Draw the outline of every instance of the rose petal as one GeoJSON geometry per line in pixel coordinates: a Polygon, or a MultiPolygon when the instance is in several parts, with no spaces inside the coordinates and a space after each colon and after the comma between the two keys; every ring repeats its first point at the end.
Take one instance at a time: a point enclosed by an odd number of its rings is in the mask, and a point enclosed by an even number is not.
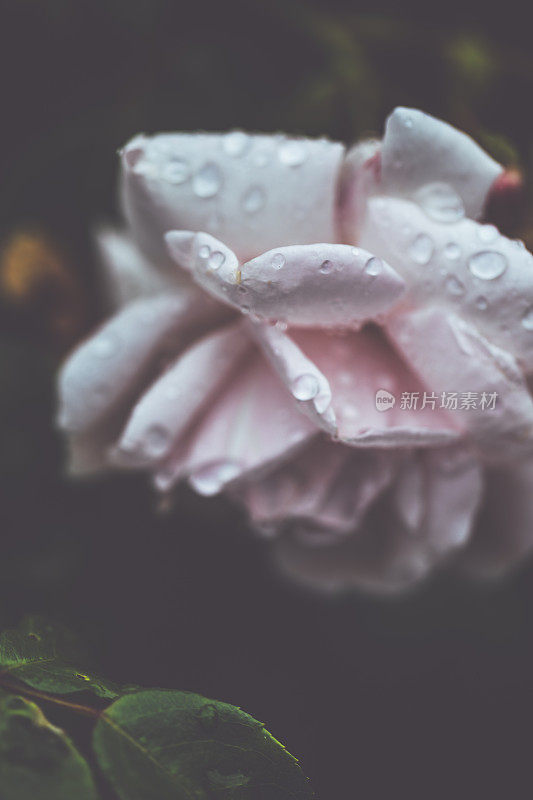
{"type": "Polygon", "coordinates": [[[106,291],[106,295],[111,301],[111,309],[116,309],[142,297],[160,294],[166,291],[176,291],[178,284],[178,279],[176,275],[169,276],[164,274],[153,266],[145,257],[127,233],[110,228],[102,228],[96,232],[96,241],[100,256],[106,291]]]}
{"type": "Polygon", "coordinates": [[[533,450],[533,403],[522,374],[512,356],[492,345],[480,335],[476,329],[459,318],[443,310],[429,308],[405,314],[387,322],[387,331],[402,354],[421,378],[439,397],[439,406],[442,401],[442,394],[456,393],[458,409],[446,412],[475,442],[477,447],[489,456],[513,457],[520,452],[533,450]],[[494,408],[491,407],[490,396],[495,398],[494,408]]]}
{"type": "Polygon", "coordinates": [[[482,495],[483,483],[481,467],[473,452],[461,444],[421,451],[414,451],[401,468],[393,494],[394,506],[405,526],[418,536],[422,547],[434,560],[450,551],[464,545],[469,538],[482,495]]]}
{"type": "Polygon", "coordinates": [[[230,377],[252,345],[251,341],[241,322],[216,330],[191,345],[165,372],[138,401],[122,435],[115,459],[125,466],[139,466],[157,462],[166,457],[179,438],[197,417],[207,403],[217,397],[223,385],[230,377]]]}
{"type": "Polygon", "coordinates": [[[316,534],[315,541],[322,544],[330,539],[354,531],[375,498],[379,496],[391,479],[396,461],[394,456],[376,451],[364,451],[357,453],[338,444],[319,439],[265,477],[237,490],[235,494],[247,507],[254,523],[262,527],[266,524],[280,529],[296,520],[311,524],[316,534]]]}
{"type": "Polygon", "coordinates": [[[493,226],[484,226],[467,219],[444,225],[433,219],[415,204],[404,200],[376,198],[369,202],[367,215],[361,235],[361,245],[392,263],[405,280],[408,289],[400,301],[405,309],[432,303],[450,309],[472,323],[491,341],[516,356],[528,371],[533,371],[533,257],[520,243],[501,236],[493,226]]]}
{"type": "Polygon", "coordinates": [[[318,425],[332,434],[336,432],[335,415],[331,405],[331,390],[328,382],[322,373],[287,334],[278,327],[263,323],[250,322],[249,329],[289,390],[300,406],[318,425]]]}
{"type": "Polygon", "coordinates": [[[398,481],[391,494],[391,502],[376,503],[357,534],[319,548],[309,546],[312,542],[297,534],[283,536],[272,544],[276,557],[283,568],[302,583],[327,591],[343,591],[356,588],[371,592],[392,593],[412,588],[422,581],[443,558],[464,544],[472,527],[481,496],[481,472],[472,455],[461,446],[414,453],[398,469],[398,481]],[[398,515],[398,495],[406,492],[404,470],[411,459],[420,460],[425,488],[416,488],[417,481],[410,486],[416,497],[401,499],[398,515]]]}
{"type": "Polygon", "coordinates": [[[161,249],[163,234],[172,229],[185,229],[206,231],[226,242],[244,260],[272,247],[307,242],[336,240],[335,207],[338,176],[344,152],[343,145],[323,139],[291,139],[281,135],[249,135],[235,131],[227,134],[162,134],[151,137],[137,136],[123,149],[123,203],[126,217],[144,251],[157,261],[165,262],[166,255],[161,249]]]}
{"type": "Polygon", "coordinates": [[[404,289],[403,281],[392,268],[366,251],[346,245],[321,244],[281,247],[263,254],[239,267],[236,256],[226,247],[209,235],[201,233],[192,238],[190,232],[174,231],[166,235],[169,250],[176,260],[189,268],[195,281],[214,296],[262,319],[281,320],[296,326],[335,327],[359,327],[363,321],[371,319],[393,306],[404,289]]]}
{"type": "Polygon", "coordinates": [[[356,536],[349,536],[323,547],[309,546],[298,532],[280,537],[273,542],[273,552],[279,566],[294,579],[306,586],[328,592],[340,592],[358,590],[372,593],[393,594],[413,587],[427,576],[430,567],[427,557],[420,553],[411,535],[405,531],[398,519],[384,504],[378,503],[370,516],[356,536]]]}
{"type": "Polygon", "coordinates": [[[273,470],[263,478],[254,480],[238,488],[235,492],[236,498],[245,504],[255,525],[275,524],[281,526],[291,518],[313,518],[321,504],[325,502],[330,490],[349,461],[351,450],[321,437],[311,443],[289,460],[273,470]]]}
{"type": "Polygon", "coordinates": [[[335,414],[338,440],[353,446],[384,447],[425,446],[448,442],[456,438],[457,433],[448,417],[428,403],[423,409],[424,387],[387,342],[377,328],[367,327],[360,331],[341,334],[326,334],[319,331],[291,330],[291,337],[308,359],[321,371],[330,386],[332,398],[331,406],[335,414]],[[419,403],[417,409],[401,408],[401,395],[405,392],[419,393],[419,403]],[[395,401],[392,406],[378,406],[378,392],[392,395],[395,401]]]}
{"type": "Polygon", "coordinates": [[[98,332],[76,349],[64,365],[59,376],[59,392],[60,402],[59,423],[64,430],[82,432],[117,410],[117,406],[129,400],[134,393],[139,390],[158,358],[175,353],[188,342],[191,336],[220,320],[220,307],[214,307],[211,302],[194,292],[188,291],[179,295],[159,296],[130,304],[100,328],[98,332]]]}
{"type": "Polygon", "coordinates": [[[263,358],[253,354],[221,394],[190,436],[190,441],[186,451],[182,447],[162,465],[156,476],[156,486],[164,491],[188,474],[191,485],[201,494],[210,495],[220,492],[225,486],[258,470],[272,467],[292,454],[316,433],[316,428],[306,417],[293,408],[281,383],[263,358]]]}
{"type": "Polygon", "coordinates": [[[467,135],[448,124],[420,111],[411,108],[397,107],[387,120],[381,151],[381,188],[383,193],[400,195],[407,198],[414,198],[417,191],[428,184],[440,183],[449,187],[461,198],[466,214],[472,218],[480,217],[491,186],[504,169],[486,153],[467,135]]]}

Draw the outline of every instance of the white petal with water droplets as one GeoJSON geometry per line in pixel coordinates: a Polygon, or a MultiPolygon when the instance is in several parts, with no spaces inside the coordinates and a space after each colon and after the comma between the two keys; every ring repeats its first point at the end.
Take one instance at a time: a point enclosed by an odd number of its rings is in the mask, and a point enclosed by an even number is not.
{"type": "Polygon", "coordinates": [[[220,394],[216,397],[205,415],[191,432],[186,450],[180,446],[158,470],[155,480],[159,489],[166,490],[186,476],[199,493],[207,495],[219,493],[229,484],[276,465],[288,458],[316,434],[316,426],[293,406],[281,382],[263,356],[256,352],[251,355],[220,394]]]}
{"type": "Polygon", "coordinates": [[[360,331],[325,335],[319,330],[291,330],[290,339],[328,382],[331,393],[331,410],[335,415],[337,440],[355,447],[393,448],[415,446],[425,447],[454,440],[458,434],[446,416],[437,409],[422,406],[424,388],[376,327],[367,327],[360,331]],[[413,410],[401,407],[401,397],[404,392],[417,393],[420,400],[419,407],[413,410]],[[377,396],[384,391],[396,401],[384,411],[378,407],[377,396]]]}
{"type": "Polygon", "coordinates": [[[183,229],[208,232],[224,241],[243,259],[250,258],[272,247],[319,240],[334,241],[336,237],[335,207],[338,175],[344,153],[343,145],[322,139],[293,139],[280,135],[250,135],[235,131],[228,134],[197,133],[160,134],[152,137],[137,137],[126,145],[123,152],[123,204],[127,219],[144,249],[154,258],[168,264],[167,254],[162,251],[162,237],[168,230],[183,229]]]}
{"type": "Polygon", "coordinates": [[[447,411],[450,417],[475,443],[478,449],[491,458],[514,458],[518,453],[533,452],[533,403],[525,381],[515,359],[508,353],[494,346],[480,335],[476,328],[455,315],[438,308],[426,308],[389,320],[386,325],[388,333],[406,360],[436,395],[456,393],[458,400],[457,409],[447,411]],[[489,400],[493,394],[497,398],[494,404],[489,400]],[[467,396],[474,395],[475,405],[467,396]]]}
{"type": "Polygon", "coordinates": [[[330,434],[334,434],[336,430],[335,415],[331,405],[331,391],[328,381],[312,361],[308,359],[288,334],[276,327],[269,324],[250,322],[249,329],[275,368],[291,394],[307,414],[330,434]]]}
{"type": "Polygon", "coordinates": [[[300,326],[335,327],[360,327],[361,323],[387,310],[394,305],[404,289],[403,281],[390,266],[367,251],[346,245],[318,244],[276,248],[240,266],[233,252],[208,234],[200,233],[193,236],[191,232],[171,231],[165,236],[170,253],[177,262],[188,268],[196,282],[220,300],[234,304],[246,313],[252,313],[256,318],[282,322],[300,326]],[[210,255],[215,249],[224,255],[222,266],[214,270],[210,264],[210,255]]]}
{"type": "Polygon", "coordinates": [[[59,375],[59,425],[69,431],[82,432],[115,412],[117,408],[132,399],[142,386],[155,361],[164,355],[173,354],[187,344],[191,337],[220,319],[220,307],[214,307],[210,301],[193,290],[171,295],[165,295],[137,301],[125,307],[90,338],[79,346],[68,358],[59,375]]]}
{"type": "Polygon", "coordinates": [[[483,226],[469,219],[448,225],[439,224],[428,218],[415,203],[395,198],[374,198],[369,202],[367,215],[361,235],[361,246],[371,250],[392,264],[406,282],[407,288],[401,303],[405,309],[432,304],[448,308],[476,326],[489,341],[513,354],[528,372],[533,371],[533,314],[529,325],[528,311],[533,305],[533,256],[523,247],[501,235],[491,226],[483,226]]]}
{"type": "Polygon", "coordinates": [[[469,218],[478,218],[481,214],[490,188],[503,169],[467,135],[448,124],[416,109],[397,107],[387,120],[381,151],[381,192],[416,199],[424,207],[440,217],[439,222],[453,222],[463,206],[469,218]],[[437,183],[448,190],[442,189],[440,201],[434,190],[437,183]],[[433,197],[429,196],[432,190],[428,186],[433,186],[433,197]],[[453,195],[460,200],[453,200],[453,195]]]}
{"type": "Polygon", "coordinates": [[[115,462],[119,461],[126,466],[140,466],[159,461],[170,453],[180,436],[185,433],[207,404],[212,403],[223,386],[237,368],[245,354],[253,346],[250,338],[240,322],[222,328],[204,337],[193,344],[175,361],[138,401],[123,433],[115,457],[115,462]]]}

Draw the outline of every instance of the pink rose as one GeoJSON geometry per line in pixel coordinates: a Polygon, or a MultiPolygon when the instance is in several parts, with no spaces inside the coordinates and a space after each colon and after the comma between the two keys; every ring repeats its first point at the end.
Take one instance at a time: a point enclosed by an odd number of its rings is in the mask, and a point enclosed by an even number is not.
{"type": "Polygon", "coordinates": [[[229,493],[245,506],[255,526],[269,536],[279,565],[303,582],[329,590],[357,587],[387,593],[419,583],[437,566],[451,562],[477,575],[495,576],[515,564],[533,545],[533,404],[526,380],[533,370],[533,258],[520,242],[505,239],[493,226],[479,223],[489,197],[507,182],[502,169],[466,135],[419,111],[398,107],[388,119],[383,140],[364,142],[347,151],[340,143],[272,135],[167,134],[133,139],[122,151],[122,197],[129,233],[106,232],[99,236],[109,291],[117,307],[116,315],[70,356],[60,375],[60,424],[69,436],[72,471],[79,473],[110,467],[147,469],[158,489],[166,493],[185,478],[199,494],[229,493]]]}

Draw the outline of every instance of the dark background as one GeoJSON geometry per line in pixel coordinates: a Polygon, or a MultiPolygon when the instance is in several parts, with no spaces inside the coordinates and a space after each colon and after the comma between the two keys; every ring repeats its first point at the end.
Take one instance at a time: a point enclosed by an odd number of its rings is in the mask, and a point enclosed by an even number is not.
{"type": "Polygon", "coordinates": [[[116,149],[138,131],[245,128],[331,135],[349,141],[380,128],[394,104],[413,105],[443,117],[472,133],[497,157],[529,172],[533,139],[533,58],[528,21],[511,2],[483,8],[402,4],[401,15],[383,3],[175,3],[159,0],[0,2],[0,382],[0,623],[13,623],[23,612],[45,613],[70,624],[92,641],[104,673],[117,681],[188,689],[240,705],[259,719],[298,756],[322,800],[412,798],[530,797],[532,792],[533,692],[533,569],[527,565],[506,584],[482,588],[463,585],[444,575],[414,596],[386,602],[359,596],[333,600],[307,595],[279,579],[271,569],[264,544],[255,539],[236,510],[222,500],[204,500],[182,489],[170,514],[156,514],[157,503],[143,478],[127,476],[74,484],[64,476],[62,445],[53,428],[55,371],[63,355],[103,313],[91,239],[94,223],[115,218],[116,149]],[[28,257],[21,245],[29,237],[35,247],[28,257]]]}

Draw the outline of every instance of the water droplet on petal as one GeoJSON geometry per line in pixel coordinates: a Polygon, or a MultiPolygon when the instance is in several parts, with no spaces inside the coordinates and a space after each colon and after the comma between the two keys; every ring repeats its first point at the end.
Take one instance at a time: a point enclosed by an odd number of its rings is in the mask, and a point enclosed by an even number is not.
{"type": "Polygon", "coordinates": [[[292,385],[291,390],[293,395],[297,400],[306,401],[315,397],[319,390],[319,383],[317,377],[311,374],[303,374],[296,378],[292,385]]]}
{"type": "Polygon", "coordinates": [[[461,252],[460,248],[455,242],[449,242],[445,247],[444,252],[446,257],[451,260],[456,260],[460,258],[461,252]]]}
{"type": "Polygon", "coordinates": [[[382,271],[383,267],[383,263],[380,258],[375,257],[371,257],[367,262],[365,266],[365,271],[368,275],[375,276],[379,275],[382,271]]]}
{"type": "Polygon", "coordinates": [[[94,353],[101,358],[108,358],[115,355],[119,348],[119,339],[115,334],[109,333],[100,334],[93,342],[92,347],[94,353]]]}
{"type": "Polygon", "coordinates": [[[320,273],[326,275],[331,273],[333,269],[333,265],[331,261],[329,260],[325,260],[321,265],[319,269],[320,273]]]}
{"type": "Polygon", "coordinates": [[[274,269],[279,270],[285,265],[286,261],[284,255],[280,253],[276,253],[272,258],[271,264],[274,269]]]}
{"type": "Polygon", "coordinates": [[[304,143],[296,140],[285,140],[280,146],[278,152],[279,161],[288,166],[295,167],[300,165],[307,159],[307,149],[304,143]]]}
{"type": "Polygon", "coordinates": [[[209,258],[211,251],[209,246],[205,245],[204,245],[199,248],[199,249],[198,253],[200,257],[200,258],[205,259],[209,258]]]}
{"type": "Polygon", "coordinates": [[[463,295],[465,291],[465,285],[454,276],[449,276],[445,282],[445,286],[446,290],[450,295],[458,297],[463,295]]]}
{"type": "Polygon", "coordinates": [[[494,225],[490,224],[479,226],[478,231],[478,237],[482,242],[487,243],[493,242],[499,237],[499,233],[497,229],[494,225]]]}
{"type": "Polygon", "coordinates": [[[432,239],[426,234],[419,234],[412,242],[409,248],[409,255],[415,262],[421,265],[426,265],[430,260],[434,251],[434,247],[432,239]]]}
{"type": "Polygon", "coordinates": [[[475,277],[485,280],[492,280],[501,276],[505,271],[508,265],[506,257],[497,251],[481,251],[470,258],[468,264],[470,271],[475,277]]]}
{"type": "Polygon", "coordinates": [[[186,181],[190,174],[190,170],[186,161],[178,158],[171,159],[164,167],[162,175],[165,180],[173,184],[180,184],[186,181]]]}
{"type": "Polygon", "coordinates": [[[162,426],[154,425],[147,430],[144,443],[144,450],[147,456],[151,458],[157,458],[163,456],[167,450],[170,443],[170,438],[168,433],[162,426]]]}
{"type": "Polygon", "coordinates": [[[486,298],[482,296],[481,296],[476,299],[475,304],[477,309],[481,311],[487,310],[488,306],[488,302],[486,298]]]}
{"type": "Polygon", "coordinates": [[[248,213],[256,213],[265,205],[266,197],[264,190],[258,186],[253,186],[244,194],[243,203],[244,210],[248,213]]]}
{"type": "Polygon", "coordinates": [[[208,162],[201,167],[195,174],[192,181],[192,187],[194,192],[198,197],[205,198],[209,198],[215,196],[221,187],[222,183],[222,175],[220,170],[214,162],[208,162]]]}
{"type": "Polygon", "coordinates": [[[209,268],[214,271],[219,269],[223,265],[225,261],[225,256],[222,252],[218,251],[213,251],[210,255],[207,262],[209,268]]]}
{"type": "Polygon", "coordinates": [[[522,317],[522,325],[525,329],[529,331],[533,331],[533,305],[526,310],[526,311],[522,317]]]}
{"type": "Polygon", "coordinates": [[[451,223],[456,222],[464,217],[464,205],[462,200],[453,187],[445,183],[435,182],[422,187],[415,195],[415,200],[429,217],[435,221],[443,223],[451,223]]]}
{"type": "Polygon", "coordinates": [[[225,135],[223,142],[224,149],[227,154],[233,157],[239,157],[243,155],[249,146],[250,140],[248,135],[242,131],[235,130],[237,131],[232,131],[225,135]]]}

